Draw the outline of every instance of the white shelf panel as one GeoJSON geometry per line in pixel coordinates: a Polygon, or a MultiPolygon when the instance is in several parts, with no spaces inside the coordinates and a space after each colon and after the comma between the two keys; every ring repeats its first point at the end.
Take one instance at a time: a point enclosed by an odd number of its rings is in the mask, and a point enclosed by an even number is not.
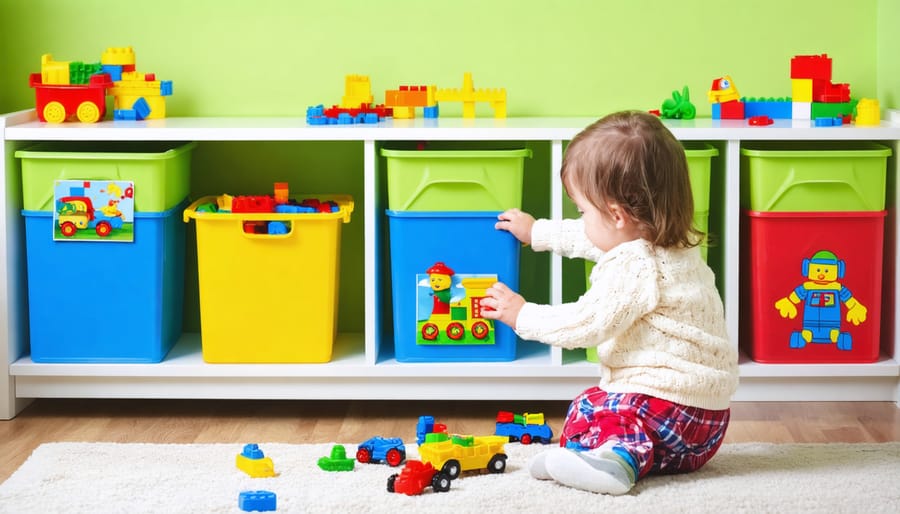
{"type": "MultiPolygon", "coordinates": [[[[596,118],[507,118],[389,120],[376,125],[308,126],[304,118],[170,118],[137,122],[66,123],[57,125],[39,123],[33,110],[0,116],[0,137],[5,155],[0,164],[0,228],[8,236],[0,239],[0,318],[0,363],[5,375],[0,377],[0,417],[12,418],[28,398],[53,397],[106,398],[325,399],[473,399],[570,400],[574,393],[597,383],[598,367],[571,353],[532,343],[523,344],[513,362],[401,363],[393,359],[390,341],[382,341],[381,315],[376,305],[383,266],[380,249],[383,228],[377,220],[380,212],[377,147],[385,141],[542,141],[550,144],[552,177],[557,177],[563,144],[596,118]],[[27,323],[22,240],[20,183],[13,174],[19,170],[13,151],[34,141],[115,141],[357,141],[364,161],[365,304],[365,334],[338,334],[332,362],[317,364],[206,364],[202,359],[199,334],[186,333],[161,364],[40,364],[20,356],[27,347],[27,323]]],[[[814,127],[813,121],[779,120],[767,127],[751,127],[743,120],[665,120],[677,139],[719,142],[726,181],[722,208],[725,212],[723,283],[727,326],[736,345],[739,334],[739,233],[740,146],[744,140],[866,140],[887,142],[895,152],[888,162],[891,188],[888,192],[888,205],[895,206],[900,194],[898,159],[900,149],[900,123],[887,121],[873,127],[814,127]]],[[[900,308],[895,299],[882,316],[892,316],[884,336],[892,339],[883,347],[894,351],[872,364],[759,364],[742,356],[737,401],[900,401],[900,345],[897,327],[900,308]]],[[[886,288],[895,287],[900,261],[896,246],[900,233],[893,208],[886,224],[891,232],[886,235],[886,288]]],[[[550,279],[552,300],[561,301],[561,272],[555,260],[550,279]]],[[[561,214],[559,181],[549,187],[553,215],[561,214]]]]}
{"type": "MultiPolygon", "coordinates": [[[[120,140],[133,141],[161,140],[228,141],[352,141],[441,140],[530,141],[568,140],[596,119],[584,117],[546,118],[480,118],[472,119],[452,118],[400,120],[389,119],[377,124],[310,126],[300,117],[235,118],[231,117],[191,118],[171,118],[137,121],[104,121],[92,124],[73,123],[51,124],[38,122],[32,111],[28,121],[6,127],[6,140],[45,140],[90,141],[120,140]]],[[[770,126],[749,126],[745,120],[714,120],[706,118],[690,120],[665,120],[666,124],[679,140],[765,140],[769,139],[822,140],[885,140],[900,139],[900,127],[887,122],[871,127],[815,127],[811,120],[775,120],[770,126]]]]}

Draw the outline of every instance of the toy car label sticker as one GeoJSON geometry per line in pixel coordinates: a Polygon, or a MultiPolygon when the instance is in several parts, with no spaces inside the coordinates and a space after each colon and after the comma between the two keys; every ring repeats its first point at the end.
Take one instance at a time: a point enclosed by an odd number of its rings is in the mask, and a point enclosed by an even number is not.
{"type": "Polygon", "coordinates": [[[134,183],[130,181],[90,180],[57,180],[54,185],[53,240],[58,241],[134,242],[134,183]]]}
{"type": "Polygon", "coordinates": [[[487,289],[498,280],[496,274],[469,274],[457,273],[449,266],[442,262],[437,262],[423,273],[416,275],[416,309],[417,329],[416,344],[421,345],[487,345],[495,343],[494,325],[493,320],[482,317],[482,303],[487,289]]]}

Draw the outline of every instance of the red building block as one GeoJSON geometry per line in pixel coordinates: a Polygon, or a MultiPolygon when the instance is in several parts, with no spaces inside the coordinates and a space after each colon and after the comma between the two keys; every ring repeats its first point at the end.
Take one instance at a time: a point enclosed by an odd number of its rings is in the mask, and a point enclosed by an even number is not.
{"type": "Polygon", "coordinates": [[[791,59],[791,69],[790,78],[794,79],[805,78],[823,80],[830,83],[832,75],[832,60],[825,54],[819,55],[810,55],[796,56],[791,59]]]}
{"type": "Polygon", "coordinates": [[[744,119],[745,115],[744,103],[738,100],[732,100],[734,101],[725,102],[720,104],[720,119],[744,119]]]}

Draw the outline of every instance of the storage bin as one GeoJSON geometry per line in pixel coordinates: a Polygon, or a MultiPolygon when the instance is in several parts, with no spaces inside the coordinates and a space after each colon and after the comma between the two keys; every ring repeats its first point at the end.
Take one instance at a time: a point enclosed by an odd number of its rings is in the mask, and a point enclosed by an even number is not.
{"type": "Polygon", "coordinates": [[[35,363],[151,363],[161,361],[180,336],[182,327],[185,229],[179,218],[186,202],[164,212],[134,214],[134,242],[53,241],[53,212],[24,210],[31,356],[35,363]]]}
{"type": "Polygon", "coordinates": [[[68,143],[43,143],[15,152],[15,156],[21,159],[24,209],[34,211],[54,210],[54,185],[57,180],[121,180],[134,182],[134,192],[135,212],[159,212],[171,209],[188,196],[190,188],[190,157],[197,143],[161,142],[128,142],[68,143]]]}
{"type": "Polygon", "coordinates": [[[874,143],[862,141],[825,141],[791,142],[778,141],[746,143],[742,148],[742,205],[752,211],[800,212],[805,211],[877,211],[885,208],[886,161],[891,154],[890,148],[874,143]]]}
{"type": "Polygon", "coordinates": [[[233,213],[197,212],[197,206],[215,202],[215,197],[200,198],[184,211],[183,221],[196,221],[202,352],[204,361],[211,363],[309,363],[330,361],[336,332],[339,277],[339,259],[342,223],[349,223],[354,204],[347,195],[314,195],[320,200],[337,202],[338,212],[289,214],[271,213],[233,213]],[[286,234],[256,234],[249,225],[273,221],[283,222],[288,229],[286,234]]]}
{"type": "Polygon", "coordinates": [[[499,212],[413,212],[388,210],[393,310],[394,348],[397,362],[480,361],[512,361],[516,355],[516,336],[513,330],[502,323],[482,318],[479,312],[485,289],[498,279],[517,291],[519,280],[519,243],[510,233],[493,228],[499,212]],[[445,276],[444,286],[431,274],[445,276]]]}
{"type": "Polygon", "coordinates": [[[386,158],[387,168],[388,207],[392,210],[427,211],[499,211],[521,207],[524,159],[531,156],[531,149],[495,150],[404,150],[382,149],[380,154],[386,158]]]}
{"type": "Polygon", "coordinates": [[[742,345],[754,361],[765,363],[868,363],[878,360],[880,341],[883,245],[885,211],[839,212],[769,212],[747,211],[743,216],[744,236],[743,268],[741,330],[742,345]],[[849,311],[858,301],[867,310],[864,321],[849,311]],[[855,325],[847,316],[862,322],[855,325]]]}

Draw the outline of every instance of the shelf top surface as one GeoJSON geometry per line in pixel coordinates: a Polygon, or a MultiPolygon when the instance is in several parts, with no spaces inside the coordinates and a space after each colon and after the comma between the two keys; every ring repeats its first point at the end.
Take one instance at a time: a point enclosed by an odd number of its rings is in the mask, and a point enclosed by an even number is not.
{"type": "MultiPolygon", "coordinates": [[[[381,141],[406,140],[569,140],[597,117],[518,117],[498,119],[488,118],[388,119],[377,124],[310,126],[303,117],[229,117],[171,118],[137,121],[104,121],[92,124],[74,123],[51,124],[37,121],[33,110],[0,116],[0,128],[5,127],[5,140],[68,140],[73,141],[122,140],[290,141],[381,141]]],[[[681,140],[724,140],[807,139],[836,140],[858,139],[900,140],[900,126],[886,121],[876,126],[815,127],[811,120],[775,120],[770,126],[750,126],[746,120],[718,120],[699,118],[691,120],[664,120],[665,125],[681,140]]]]}

